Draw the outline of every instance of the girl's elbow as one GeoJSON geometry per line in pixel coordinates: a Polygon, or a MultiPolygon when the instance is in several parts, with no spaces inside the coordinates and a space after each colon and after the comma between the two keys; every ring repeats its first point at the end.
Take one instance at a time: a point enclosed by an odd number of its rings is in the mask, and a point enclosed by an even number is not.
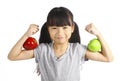
{"type": "Polygon", "coordinates": [[[111,62],[115,59],[112,57],[111,58],[107,58],[106,62],[111,62]]]}
{"type": "Polygon", "coordinates": [[[8,56],[7,58],[11,61],[15,61],[16,59],[13,57],[9,55],[8,56]]]}
{"type": "Polygon", "coordinates": [[[8,54],[8,57],[7,58],[11,61],[13,61],[13,57],[12,59],[8,54]]]}
{"type": "Polygon", "coordinates": [[[111,58],[113,59],[108,60],[108,62],[111,62],[115,59],[111,58]]]}

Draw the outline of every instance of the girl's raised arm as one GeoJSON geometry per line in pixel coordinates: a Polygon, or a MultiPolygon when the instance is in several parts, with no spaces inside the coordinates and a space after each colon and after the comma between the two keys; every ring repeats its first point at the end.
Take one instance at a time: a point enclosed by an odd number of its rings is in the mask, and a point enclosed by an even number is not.
{"type": "Polygon", "coordinates": [[[95,26],[91,23],[92,24],[87,25],[86,27],[86,31],[87,31],[92,34],[96,36],[101,43],[102,48],[101,51],[102,52],[91,52],[88,50],[87,49],[86,56],[87,58],[93,60],[107,62],[111,62],[113,60],[113,56],[110,48],[107,43],[104,39],[100,32],[99,32],[95,26]]]}
{"type": "Polygon", "coordinates": [[[22,60],[29,59],[34,57],[33,50],[24,50],[22,49],[23,45],[27,38],[39,31],[38,25],[32,24],[31,24],[29,28],[25,34],[21,37],[13,47],[9,53],[8,55],[8,59],[11,60],[22,60]]]}

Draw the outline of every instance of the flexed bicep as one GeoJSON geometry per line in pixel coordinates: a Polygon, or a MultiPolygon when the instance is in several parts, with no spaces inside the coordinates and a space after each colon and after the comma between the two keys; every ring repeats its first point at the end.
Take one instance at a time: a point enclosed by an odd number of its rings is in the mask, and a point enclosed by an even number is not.
{"type": "Polygon", "coordinates": [[[24,60],[34,58],[34,51],[32,50],[22,50],[20,54],[19,53],[16,57],[12,57],[10,60],[16,61],[17,60],[24,60]]]}
{"type": "Polygon", "coordinates": [[[99,52],[92,52],[88,50],[86,52],[86,58],[92,60],[96,61],[107,62],[107,60],[105,56],[104,56],[99,52]]]}

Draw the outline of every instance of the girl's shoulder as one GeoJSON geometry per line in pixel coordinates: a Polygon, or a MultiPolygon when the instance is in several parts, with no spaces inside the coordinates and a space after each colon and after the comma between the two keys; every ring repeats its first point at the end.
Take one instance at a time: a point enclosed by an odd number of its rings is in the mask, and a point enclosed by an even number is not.
{"type": "Polygon", "coordinates": [[[38,48],[44,48],[42,49],[47,48],[52,46],[52,43],[40,43],[38,46],[38,48]]]}
{"type": "Polygon", "coordinates": [[[50,51],[52,47],[52,44],[50,43],[41,43],[38,45],[39,46],[35,48],[34,51],[35,52],[42,54],[41,53],[41,52],[50,51]]]}
{"type": "Polygon", "coordinates": [[[87,50],[87,46],[83,44],[77,43],[70,43],[70,50],[81,52],[82,51],[86,51],[87,50]]]}
{"type": "Polygon", "coordinates": [[[38,44],[37,48],[42,48],[51,47],[52,45],[52,43],[41,43],[39,44],[38,44]]]}
{"type": "Polygon", "coordinates": [[[78,43],[70,43],[70,46],[75,47],[86,47],[86,45],[78,43]]]}

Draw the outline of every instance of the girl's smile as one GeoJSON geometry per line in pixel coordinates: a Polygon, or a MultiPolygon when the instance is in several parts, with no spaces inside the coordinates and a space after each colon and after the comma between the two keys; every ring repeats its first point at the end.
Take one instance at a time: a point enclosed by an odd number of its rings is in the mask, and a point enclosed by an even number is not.
{"type": "Polygon", "coordinates": [[[64,38],[65,37],[55,37],[59,40],[60,40],[64,38]]]}

